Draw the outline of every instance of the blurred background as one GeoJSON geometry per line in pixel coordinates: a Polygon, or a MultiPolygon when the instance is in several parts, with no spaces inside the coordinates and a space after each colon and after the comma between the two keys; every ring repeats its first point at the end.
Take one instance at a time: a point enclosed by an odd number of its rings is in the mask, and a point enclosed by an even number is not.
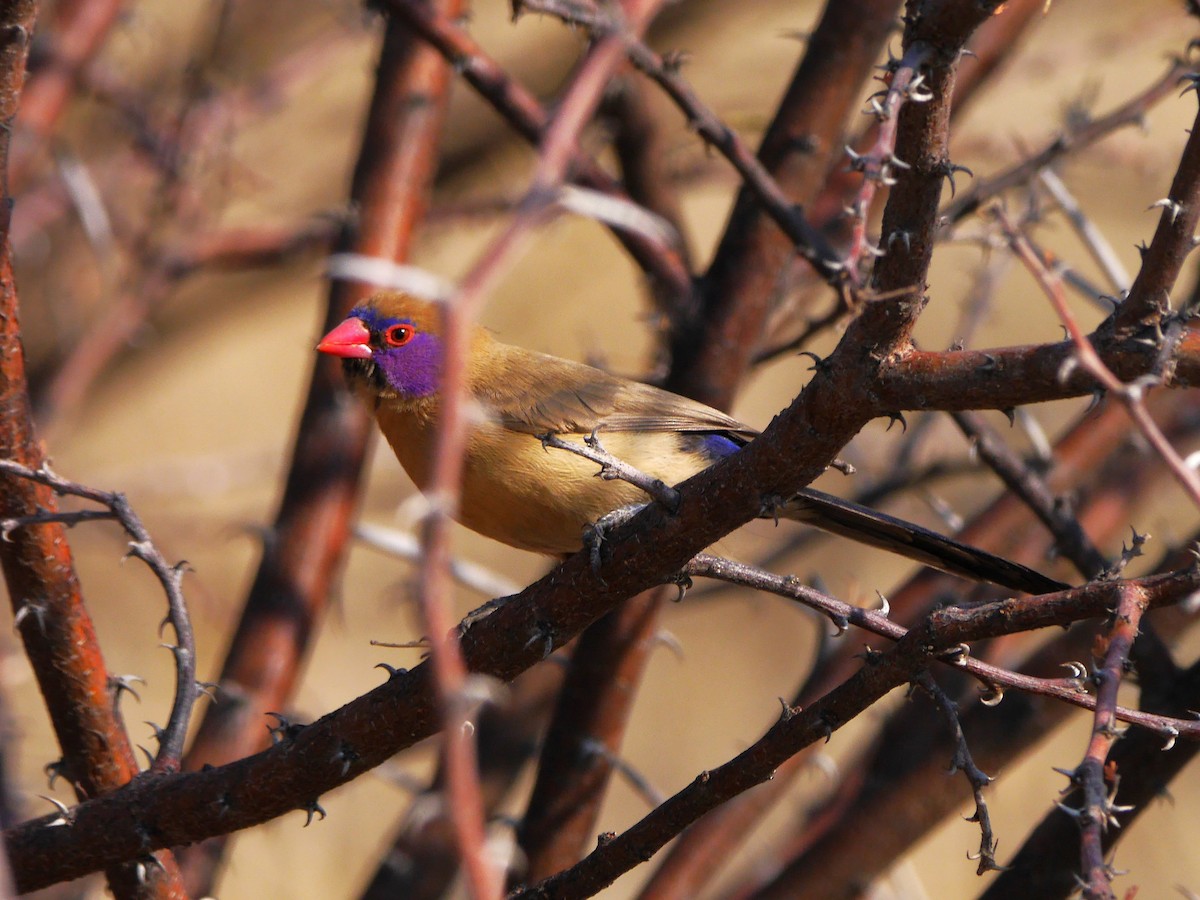
{"type": "MultiPolygon", "coordinates": [[[[46,151],[31,156],[17,186],[13,235],[24,333],[42,436],[56,469],[76,481],[125,492],[169,558],[185,558],[196,572],[185,582],[198,637],[201,678],[215,678],[274,512],[323,316],[325,252],[332,223],[343,215],[382,32],[378,19],[351,0],[196,2],[128,2],[46,151]],[[160,264],[201,237],[236,227],[294,229],[305,237],[280,263],[254,268],[160,264]],[[152,123],[184,114],[190,140],[168,167],[147,162],[152,123]]],[[[669,794],[758,739],[808,670],[825,623],[778,599],[733,590],[697,591],[662,620],[670,636],[653,655],[633,713],[622,756],[658,790],[669,794]]],[[[1079,108],[1103,113],[1153,82],[1196,32],[1180,1],[1056,0],[954,127],[953,160],[986,177],[1045,144],[1079,108]]],[[[543,228],[489,298],[483,321],[504,340],[643,378],[657,373],[656,334],[643,277],[604,228],[581,218],[561,217],[543,228]]],[[[329,817],[305,830],[300,812],[235,836],[217,896],[359,897],[435,753],[423,744],[321,800],[329,817]]],[[[685,51],[684,76],[723,119],[756,147],[821,7],[817,2],[682,0],[661,15],[648,40],[656,49],[685,51]]],[[[453,280],[470,267],[527,185],[535,156],[464,84],[455,84],[435,195],[411,261],[453,280]]],[[[369,641],[413,641],[421,633],[410,598],[412,565],[356,543],[289,712],[300,722],[322,715],[380,683],[376,662],[414,666],[421,651],[374,648],[369,641]]],[[[1061,167],[1060,175],[1133,271],[1157,220],[1147,207],[1165,195],[1196,108],[1175,90],[1136,128],[1123,129],[1061,167]]],[[[158,648],[160,591],[138,564],[122,564],[124,540],[114,527],[87,524],[70,532],[84,587],[110,670],[146,678],[141,701],[124,706],[135,742],[151,744],[144,720],[165,720],[173,679],[169,654],[158,648]]],[[[1200,786],[1193,766],[1123,842],[1115,861],[1149,898],[1200,887],[1193,807],[1200,786]]],[[[554,96],[587,46],[584,35],[546,17],[513,18],[507,2],[482,0],[473,5],[468,30],[509,72],[544,98],[554,96]]],[[[738,178],[653,91],[693,257],[704,264],[725,224],[738,178]]],[[[1050,766],[1073,767],[1082,754],[1091,719],[1080,712],[998,780],[989,793],[1003,862],[1064,786],[1050,766]]],[[[17,639],[3,630],[0,637],[13,781],[29,815],[46,812],[44,765],[59,754],[17,639]]],[[[878,896],[952,897],[976,894],[976,826],[952,817],[877,886],[878,896]]],[[[875,605],[912,567],[894,557],[828,538],[773,565],[807,578],[819,565],[826,590],[852,603],[875,605]]],[[[881,709],[835,734],[783,804],[731,862],[713,897],[741,880],[777,835],[829,791],[832,770],[853,766],[864,731],[881,722],[881,709]]],[[[970,222],[934,260],[930,306],[917,331],[923,347],[944,348],[961,335],[964,298],[985,258],[970,222]]],[[[971,344],[983,346],[1058,340],[1058,320],[1025,271],[1010,267],[971,344]]],[[[755,371],[732,412],[758,428],[789,403],[808,378],[809,361],[789,354],[755,371]]],[[[362,521],[407,531],[414,520],[413,487],[387,449],[374,455],[361,507],[362,521]]],[[[819,486],[841,493],[870,483],[897,453],[900,431],[875,422],[846,452],[860,474],[827,476],[819,486]]],[[[1154,536],[1150,558],[1190,534],[1197,518],[1169,487],[1144,501],[1129,523],[1154,536]]],[[[546,571],[547,561],[459,531],[456,553],[521,586],[546,571]]],[[[1000,490],[985,474],[942,479],[931,490],[960,515],[969,515],[1000,490]]],[[[795,532],[759,522],[722,543],[721,552],[756,561],[795,532]]],[[[1095,267],[1062,219],[1048,214],[1036,231],[1041,243],[1099,281],[1095,267]]],[[[634,789],[616,779],[597,830],[622,831],[647,811],[634,789]]],[[[969,448],[953,426],[938,422],[921,458],[966,462],[969,448]]],[[[888,511],[947,530],[927,492],[898,497],[888,511]]],[[[1032,410],[1047,432],[1056,435],[1085,405],[1074,401],[1032,410]]],[[[603,895],[629,897],[651,869],[641,866],[603,895]]],[[[463,613],[489,598],[462,587],[456,600],[463,613]]],[[[508,811],[521,811],[528,779],[517,784],[508,811]]],[[[1093,325],[1103,314],[1081,302],[1079,316],[1093,325]]],[[[821,354],[837,337],[829,333],[810,347],[821,354]]],[[[587,139],[603,145],[602,124],[587,139]]],[[[1006,431],[1023,451],[1029,439],[1006,431]]]]}

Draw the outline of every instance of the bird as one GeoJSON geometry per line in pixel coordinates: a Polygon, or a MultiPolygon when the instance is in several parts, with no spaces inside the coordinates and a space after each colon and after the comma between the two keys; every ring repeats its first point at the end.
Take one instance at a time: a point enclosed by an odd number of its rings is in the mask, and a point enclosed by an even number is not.
{"type": "MultiPolygon", "coordinates": [[[[673,486],[748,445],[759,432],[717,409],[657,387],[621,377],[581,363],[506,344],[477,324],[470,335],[466,376],[468,427],[457,519],[470,530],[520,549],[564,559],[583,548],[585,530],[620,510],[646,503],[646,494],[626,480],[597,478],[597,464],[573,453],[548,451],[543,436],[584,438],[600,435],[606,452],[636,469],[673,486]]],[[[439,378],[444,352],[442,317],[437,304],[402,292],[382,291],[358,305],[317,343],[316,350],[340,358],[350,390],[365,402],[403,468],[421,490],[429,484],[440,409],[439,378]]],[[[808,487],[762,515],[792,519],[975,581],[988,581],[1015,591],[1038,594],[1062,590],[1067,586],[1025,566],[952,539],[924,527],[808,487]]]]}

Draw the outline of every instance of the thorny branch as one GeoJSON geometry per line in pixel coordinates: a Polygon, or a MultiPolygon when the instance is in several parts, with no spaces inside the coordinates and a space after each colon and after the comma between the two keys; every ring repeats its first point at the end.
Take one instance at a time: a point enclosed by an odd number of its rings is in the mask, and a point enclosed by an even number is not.
{"type": "Polygon", "coordinates": [[[54,521],[70,523],[103,516],[117,521],[130,538],[128,553],[144,562],[162,586],[167,599],[168,611],[163,624],[170,624],[176,636],[176,644],[165,645],[175,659],[176,691],[166,727],[156,730],[160,748],[152,761],[151,771],[155,773],[179,771],[192,709],[198,696],[195,639],[182,588],[186,563],[170,564],[154,544],[149,533],[122,493],[98,490],[63,478],[52,471],[45,463],[35,470],[12,460],[0,459],[0,471],[45,485],[61,496],[75,496],[103,506],[107,511],[81,517],[79,513],[53,511],[0,520],[0,538],[7,540],[14,529],[54,521]]]}
{"type": "Polygon", "coordinates": [[[979,824],[981,834],[978,858],[977,874],[982,875],[991,870],[1000,868],[995,861],[996,841],[983,791],[992,781],[991,777],[977,767],[968,747],[956,705],[927,671],[918,676],[917,683],[931,698],[945,717],[954,735],[955,752],[951,767],[955,771],[962,771],[970,783],[975,805],[975,813],[968,819],[979,824]]]}
{"type": "MultiPolygon", "coordinates": [[[[409,672],[396,672],[387,683],[307,727],[289,731],[280,743],[254,756],[221,767],[134,783],[123,791],[83,803],[69,810],[70,828],[53,827],[50,816],[9,830],[5,834],[20,890],[29,890],[62,878],[75,877],[140,848],[183,843],[264,821],[305,804],[295,798],[318,796],[372,768],[438,727],[429,668],[424,664],[409,672]]],[[[733,760],[707,773],[652,812],[640,824],[597,849],[579,865],[533,890],[540,897],[561,887],[589,885],[593,891],[635,865],[710,808],[768,777],[777,765],[808,744],[822,740],[890,690],[905,683],[945,652],[957,656],[960,643],[1105,615],[1116,586],[1100,583],[1028,601],[1001,601],[972,609],[951,606],[934,612],[896,644],[818,702],[801,711],[790,709],[761,739],[733,760]]],[[[528,641],[517,655],[512,652],[512,634],[551,633],[566,641],[581,621],[579,605],[596,589],[621,595],[630,573],[620,559],[609,562],[595,575],[580,554],[566,567],[577,572],[581,582],[562,581],[562,568],[526,589],[521,598],[474,624],[463,638],[471,669],[506,679],[543,658],[544,647],[528,641]],[[583,581],[590,582],[587,595],[574,589],[583,581]]],[[[1177,603],[1200,588],[1200,570],[1192,569],[1133,581],[1151,608],[1177,603]]],[[[578,886],[563,895],[581,896],[578,886]]]]}
{"type": "Polygon", "coordinates": [[[1089,336],[1084,333],[1065,298],[1061,281],[1046,269],[1020,233],[1009,222],[1002,211],[997,210],[995,214],[1004,228],[1013,251],[1030,270],[1050,300],[1071,337],[1075,352],[1064,360],[1058,374],[1060,379],[1067,377],[1077,367],[1081,368],[1098,383],[1101,388],[1119,399],[1125,406],[1131,419],[1154,449],[1169,466],[1172,472],[1196,505],[1200,507],[1200,477],[1173,448],[1148,412],[1144,402],[1146,389],[1160,383],[1165,374],[1158,355],[1165,352],[1165,359],[1169,360],[1183,333],[1182,323],[1175,323],[1173,337],[1151,345],[1156,352],[1153,369],[1126,384],[1105,364],[1089,336]]]}
{"type": "MultiPolygon", "coordinates": [[[[1195,722],[1116,706],[1115,691],[1141,611],[1140,600],[1111,626],[1096,700],[1082,693],[1080,677],[1034,678],[964,656],[951,643],[1105,614],[1118,590],[1121,610],[1134,593],[1151,605],[1195,588],[1194,572],[1180,574],[1168,589],[1162,581],[1094,583],[1060,595],[974,606],[952,605],[906,629],[881,614],[857,609],[783,578],[694,553],[753,514],[764,498],[805,486],[871,417],[913,409],[1009,408],[1023,402],[1086,394],[1099,382],[1121,397],[1160,453],[1188,473],[1150,422],[1139,393],[1148,385],[1179,386],[1200,383],[1200,337],[1165,312],[1194,228],[1200,154],[1189,144],[1134,288],[1111,322],[1089,337],[1064,313],[1073,340],[1056,345],[932,353],[913,350],[908,337],[924,302],[930,252],[943,227],[936,217],[942,184],[955,173],[947,154],[949,99],[959,47],[996,4],[910,3],[904,48],[879,111],[882,126],[864,160],[848,277],[789,199],[781,177],[749,152],[746,145],[680,78],[677,57],[652,52],[639,35],[659,4],[627,2],[625,22],[607,7],[543,0],[523,4],[587,26],[593,41],[553,115],[467,39],[452,15],[415,0],[389,0],[388,7],[447,56],[528,139],[542,144],[538,168],[511,224],[477,261],[448,311],[452,335],[447,376],[448,408],[426,545],[433,563],[422,570],[428,629],[434,636],[434,660],[307,729],[285,729],[279,748],[214,771],[132,786],[118,799],[90,801],[64,813],[53,829],[29,826],[13,835],[23,885],[47,858],[61,871],[144,853],[155,841],[186,841],[248,825],[302,803],[312,816],[320,794],[442,724],[457,749],[467,667],[506,679],[607,612],[627,594],[672,579],[679,566],[694,575],[716,575],[808,602],[841,625],[852,622],[897,643],[805,711],[790,707],[763,741],[663,804],[630,832],[606,843],[582,865],[531,891],[592,891],[633,865],[716,803],[739,793],[811,740],[819,740],[890,688],[917,678],[949,715],[951,702],[923,672],[933,660],[961,669],[994,689],[1013,687],[1095,710],[1094,744],[1079,771],[1106,758],[1116,720],[1126,720],[1167,737],[1197,735],[1195,722]],[[892,187],[873,287],[843,344],[816,365],[812,384],[756,445],[689,487],[645,486],[662,501],[618,527],[606,553],[573,562],[463,631],[465,661],[442,668],[454,645],[438,638],[453,622],[439,604],[447,594],[445,537],[461,443],[463,334],[488,289],[573,178],[626,202],[619,185],[579,149],[579,138],[601,91],[624,57],[634,62],[672,98],[700,133],[732,161],[752,195],[831,282],[854,278],[867,252],[866,216],[877,187],[892,187]],[[143,816],[132,831],[114,812],[119,801],[143,816]],[[192,820],[174,821],[179,809],[213,804],[192,820]],[[114,843],[102,851],[87,842],[102,833],[114,843]]],[[[327,225],[286,232],[246,231],[263,242],[241,247],[236,230],[158,258],[166,279],[224,262],[243,267],[330,239],[327,225]]],[[[1104,558],[1034,470],[987,442],[983,456],[1052,528],[1060,545],[1090,577],[1104,570],[1104,558]]],[[[1123,109],[1068,136],[1003,179],[976,186],[967,206],[949,206],[954,221],[1007,183],[1028,182],[1050,162],[1121,125],[1171,89],[1165,78],[1123,109]]],[[[618,223],[620,234],[642,266],[685,307],[694,289],[682,248],[618,223]]],[[[1097,893],[1108,886],[1099,845],[1105,819],[1119,811],[1106,788],[1115,773],[1102,769],[1080,777],[1087,799],[1084,853],[1097,893]]],[[[118,495],[93,494],[113,511],[47,512],[10,519],[12,529],[117,517],[139,544],[118,495]]],[[[491,890],[479,866],[482,844],[474,811],[460,852],[481,895],[491,890]]],[[[448,783],[456,813],[478,800],[457,786],[474,766],[469,754],[451,759],[448,783]]],[[[154,769],[167,772],[177,763],[183,730],[174,712],[154,769]]],[[[361,422],[348,424],[339,447],[361,445],[361,422]]],[[[1018,232],[1010,228],[1014,250],[1045,260],[1018,232]]],[[[1061,311],[1061,290],[1044,271],[1039,277],[1061,311]]],[[[583,454],[616,472],[613,461],[594,447],[583,454]]],[[[613,224],[593,201],[576,209],[613,224]]],[[[983,858],[991,866],[992,837],[984,823],[983,858]]],[[[382,259],[390,248],[373,247],[361,254],[382,259]]],[[[981,776],[972,783],[982,812],[981,776]]],[[[70,59],[69,77],[79,76],[79,60],[70,59]]],[[[168,178],[180,171],[160,158],[168,178]]],[[[350,504],[342,495],[333,519],[350,504]]],[[[967,428],[986,442],[983,428],[967,428]]]]}
{"type": "Polygon", "coordinates": [[[1118,736],[1115,711],[1117,694],[1146,605],[1145,600],[1134,584],[1126,583],[1118,587],[1118,600],[1104,638],[1107,643],[1102,662],[1093,675],[1097,691],[1092,733],[1083,761],[1070,775],[1071,780],[1082,787],[1083,804],[1080,809],[1061,808],[1078,821],[1081,832],[1081,867],[1085,897],[1089,900],[1105,900],[1114,896],[1111,887],[1112,871],[1104,859],[1103,833],[1110,827],[1120,827],[1114,814],[1119,811],[1114,802],[1121,774],[1107,764],[1108,756],[1118,736]]]}

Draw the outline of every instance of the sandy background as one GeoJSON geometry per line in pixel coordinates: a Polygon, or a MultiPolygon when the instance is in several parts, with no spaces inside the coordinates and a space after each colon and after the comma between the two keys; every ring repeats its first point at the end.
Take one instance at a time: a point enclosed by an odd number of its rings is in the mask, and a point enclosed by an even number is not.
{"type": "MultiPolygon", "coordinates": [[[[194,278],[175,293],[76,411],[44,431],[58,470],[80,481],[125,491],[169,555],[188,559],[197,572],[188,584],[204,676],[214,677],[258,556],[254,529],[270,521],[312,358],[325,287],[319,259],[265,273],[194,278]]],[[[229,138],[193,163],[221,223],[287,222],[341,206],[368,97],[378,31],[352,4],[303,0],[274,15],[268,47],[248,29],[222,56],[221,77],[243,80],[322,31],[331,37],[326,61],[272,112],[231,128],[229,138]]],[[[684,651],[655,653],[635,709],[624,755],[661,791],[671,792],[756,739],[806,671],[817,625],[802,612],[770,599],[732,593],[670,608],[664,622],[684,651]]],[[[1069,101],[1085,95],[1103,112],[1149,83],[1196,30],[1176,2],[1058,0],[1017,56],[958,126],[955,159],[982,175],[996,170],[1049,136],[1069,101]]],[[[621,373],[645,372],[650,350],[640,278],[605,231],[589,222],[562,219],[547,227],[490,299],[484,320],[508,341],[574,358],[597,358],[621,373]]],[[[305,831],[301,812],[238,836],[218,894],[227,900],[269,896],[353,898],[368,878],[408,795],[381,771],[321,799],[329,818],[305,831]]],[[[687,78],[717,111],[755,143],[792,68],[798,47],[789,33],[812,27],[817,3],[687,1],[676,6],[653,36],[656,47],[688,50],[687,78]]],[[[318,716],[379,683],[376,660],[410,666],[414,652],[372,649],[370,639],[402,641],[418,636],[406,586],[412,570],[367,548],[350,555],[339,597],[316,642],[294,708],[301,721],[318,716]]],[[[461,212],[463,204],[520,195],[532,157],[463,86],[457,87],[435,216],[420,238],[414,261],[450,278],[467,269],[500,220],[461,212]]],[[[151,578],[136,563],[121,564],[122,541],[113,529],[94,525],[71,533],[80,571],[111,670],[148,678],[142,704],[125,708],[137,741],[151,740],[140,719],[164,719],[172,680],[168,654],[156,648],[162,604],[151,578]]],[[[1165,101],[1149,118],[1147,133],[1126,129],[1065,169],[1065,178],[1134,270],[1136,241],[1149,238],[1156,220],[1146,207],[1164,194],[1196,106],[1192,97],[1165,101]]],[[[32,355],[44,354],[62,337],[62,311],[85,316],[105,295],[97,261],[69,228],[29,237],[18,264],[32,355]]],[[[1116,857],[1146,897],[1168,896],[1178,884],[1200,889],[1193,805],[1200,787],[1194,767],[1142,821],[1116,857]]],[[[531,16],[511,26],[506,2],[477,3],[470,31],[525,81],[544,93],[560,83],[583,46],[577,34],[531,16]]],[[[207,2],[135,3],[104,57],[136,81],[174,72],[210,11],[207,2]]],[[[1064,783],[1049,766],[1072,766],[1082,754],[1087,721],[1080,717],[1002,778],[990,794],[1003,861],[1064,783]]],[[[671,167],[680,174],[685,216],[697,258],[705,261],[723,226],[736,180],[664,104],[661,118],[673,131],[671,167]]],[[[42,765],[58,756],[33,684],[12,634],[1,632],[0,648],[18,741],[15,774],[32,812],[44,812],[42,765]]],[[[978,843],[974,826],[955,820],[915,850],[886,888],[903,897],[967,897],[980,887],[964,854],[978,843]]],[[[978,344],[1056,340],[1059,326],[1028,278],[1014,270],[978,344]]],[[[829,541],[818,552],[831,592],[867,604],[905,574],[903,562],[829,541]]],[[[942,251],[932,277],[933,301],[918,334],[929,347],[949,344],[977,252],[966,247],[942,251]]],[[[735,414],[758,427],[789,402],[807,377],[805,361],[791,358],[757,373],[737,403],[735,414]]],[[[364,520],[403,527],[411,486],[387,449],[375,454],[363,507],[364,520]]],[[[524,583],[544,570],[543,561],[462,532],[458,552],[524,583]]],[[[105,113],[88,107],[73,115],[64,141],[78,153],[95,151],[99,183],[119,148],[105,148],[105,113]]],[[[645,812],[641,802],[618,781],[597,830],[622,830],[645,812]]],[[[895,437],[872,425],[855,447],[866,477],[893,452],[895,437]]],[[[827,785],[814,770],[772,819],[775,826],[795,818],[827,785]]],[[[1164,541],[1186,533],[1192,521],[1147,508],[1135,523],[1164,541]]],[[[833,737],[827,755],[851,763],[861,729],[879,720],[875,711],[833,737]]],[[[724,548],[752,558],[774,535],[770,525],[755,525],[724,548]]],[[[990,496],[985,487],[950,486],[949,495],[963,513],[990,496]]],[[[1074,240],[1060,223],[1044,229],[1044,241],[1081,260],[1074,240]]],[[[399,757],[395,766],[424,773],[432,755],[422,746],[399,757]]],[[[650,870],[643,866],[604,895],[626,897],[650,870]]],[[[929,509],[917,500],[896,504],[893,511],[934,523],[929,509]]],[[[1077,407],[1065,404],[1038,412],[1051,430],[1077,407]]],[[[964,453],[962,441],[948,428],[940,444],[950,456],[964,453]]],[[[458,599],[464,611],[482,600],[464,590],[458,599]]],[[[753,850],[772,838],[770,826],[749,841],[753,850]]],[[[789,563],[802,576],[812,570],[812,559],[789,563]]]]}

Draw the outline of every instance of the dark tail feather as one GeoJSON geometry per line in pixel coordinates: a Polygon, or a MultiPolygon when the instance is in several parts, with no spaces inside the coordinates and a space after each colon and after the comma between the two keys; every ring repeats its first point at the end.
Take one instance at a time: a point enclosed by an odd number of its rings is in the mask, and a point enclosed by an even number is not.
{"type": "Polygon", "coordinates": [[[1025,593],[1038,594],[1066,590],[1069,586],[1022,565],[957,541],[915,524],[813,489],[807,489],[777,509],[779,516],[808,524],[827,532],[888,551],[947,572],[977,581],[990,582],[1025,593]]]}

